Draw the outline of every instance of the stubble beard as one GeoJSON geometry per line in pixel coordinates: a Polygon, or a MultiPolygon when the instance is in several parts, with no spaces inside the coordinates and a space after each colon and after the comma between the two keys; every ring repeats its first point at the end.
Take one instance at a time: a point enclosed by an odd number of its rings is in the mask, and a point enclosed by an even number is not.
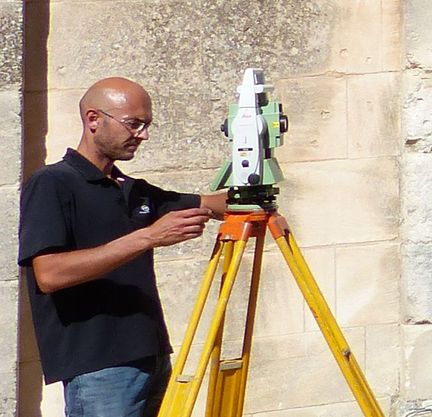
{"type": "Polygon", "coordinates": [[[133,144],[132,138],[130,138],[121,142],[117,139],[113,137],[109,137],[104,135],[98,135],[93,138],[101,154],[113,161],[119,160],[124,161],[132,160],[133,159],[138,148],[137,144],[134,150],[130,150],[125,147],[125,143],[131,142],[133,144]]]}

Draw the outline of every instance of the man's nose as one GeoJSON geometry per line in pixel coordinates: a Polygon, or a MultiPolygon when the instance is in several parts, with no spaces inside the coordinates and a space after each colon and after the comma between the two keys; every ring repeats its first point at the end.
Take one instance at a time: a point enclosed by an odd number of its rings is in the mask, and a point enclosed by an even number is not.
{"type": "Polygon", "coordinates": [[[145,140],[149,139],[149,134],[148,127],[145,127],[142,131],[135,135],[136,138],[141,138],[139,139],[145,140]]]}

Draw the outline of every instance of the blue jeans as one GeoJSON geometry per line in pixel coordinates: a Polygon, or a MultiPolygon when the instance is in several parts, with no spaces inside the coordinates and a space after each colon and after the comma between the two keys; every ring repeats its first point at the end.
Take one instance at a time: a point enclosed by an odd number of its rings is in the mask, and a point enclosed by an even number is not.
{"type": "Polygon", "coordinates": [[[77,376],[68,381],[64,381],[65,409],[66,417],[152,417],[156,416],[168,382],[171,371],[171,363],[168,355],[159,358],[153,357],[106,369],[77,376]]]}

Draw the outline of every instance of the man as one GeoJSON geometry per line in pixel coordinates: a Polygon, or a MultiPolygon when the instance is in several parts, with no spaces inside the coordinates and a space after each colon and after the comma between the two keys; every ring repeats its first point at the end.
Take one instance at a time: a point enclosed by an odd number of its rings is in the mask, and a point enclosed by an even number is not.
{"type": "Polygon", "coordinates": [[[136,180],[125,175],[113,164],[117,160],[131,160],[143,140],[149,139],[149,127],[152,121],[151,98],[141,86],[124,78],[107,78],[92,85],[80,101],[80,112],[83,125],[83,133],[77,150],[68,149],[62,161],[45,167],[33,175],[22,191],[19,264],[26,267],[33,318],[46,384],[62,380],[65,390],[66,416],[71,417],[139,417],[156,415],[170,369],[169,358],[171,351],[156,285],[153,266],[153,248],[170,245],[200,236],[209,217],[221,216],[225,207],[225,194],[202,196],[165,191],[142,180],[136,180]]]}

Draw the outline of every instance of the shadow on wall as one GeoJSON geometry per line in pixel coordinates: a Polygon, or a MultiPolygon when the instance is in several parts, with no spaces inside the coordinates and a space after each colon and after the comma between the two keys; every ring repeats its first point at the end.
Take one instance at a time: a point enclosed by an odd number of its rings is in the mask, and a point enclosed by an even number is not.
{"type": "Polygon", "coordinates": [[[46,156],[45,140],[48,128],[47,109],[47,41],[49,30],[49,10],[50,4],[49,0],[41,0],[37,1],[26,1],[24,9],[25,28],[24,63],[24,89],[23,118],[24,122],[23,141],[23,180],[27,179],[34,171],[44,165],[46,156]]]}
{"type": "MultiPolygon", "coordinates": [[[[47,41],[49,30],[50,4],[49,0],[26,0],[24,6],[24,80],[23,103],[23,119],[22,180],[24,181],[37,169],[45,164],[46,154],[45,140],[48,126],[47,113],[47,41]]],[[[20,339],[19,353],[20,357],[19,398],[19,417],[41,417],[42,383],[42,375],[37,347],[35,340],[25,281],[25,276],[21,273],[20,298],[20,339]]]]}

